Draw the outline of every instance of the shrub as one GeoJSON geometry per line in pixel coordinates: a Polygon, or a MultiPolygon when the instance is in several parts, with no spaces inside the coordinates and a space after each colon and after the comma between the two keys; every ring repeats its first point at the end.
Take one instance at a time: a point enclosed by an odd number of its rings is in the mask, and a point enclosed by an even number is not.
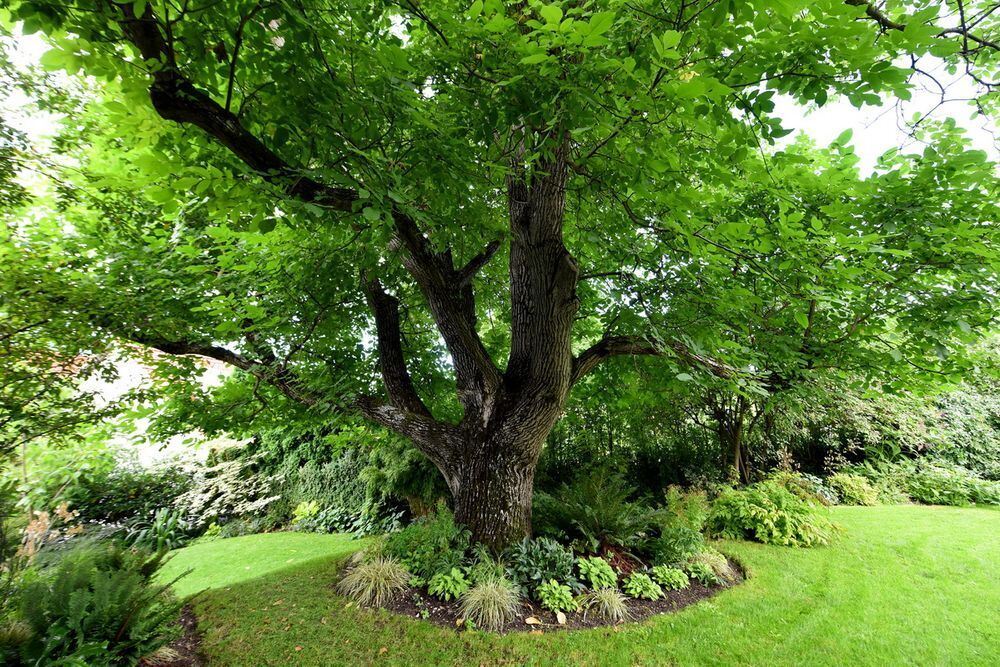
{"type": "Polygon", "coordinates": [[[548,538],[533,539],[527,538],[521,542],[514,545],[508,550],[506,557],[514,582],[524,591],[534,591],[542,584],[551,580],[563,581],[576,591],[581,587],[574,573],[574,557],[570,551],[558,543],[548,538]]]}
{"type": "Polygon", "coordinates": [[[898,474],[902,485],[908,495],[919,503],[960,506],[972,503],[991,504],[1000,504],[1000,482],[993,482],[981,479],[969,471],[958,466],[937,463],[931,464],[921,462],[904,464],[898,467],[898,474]]]}
{"type": "Polygon", "coordinates": [[[113,545],[97,547],[88,546],[65,553],[52,567],[31,570],[20,593],[20,613],[29,632],[21,632],[25,640],[19,652],[33,664],[67,664],[110,665],[135,664],[169,642],[177,633],[176,623],[181,605],[168,593],[168,585],[153,585],[150,579],[163,560],[138,552],[127,552],[113,545]]]}
{"type": "Polygon", "coordinates": [[[734,539],[753,539],[764,543],[791,546],[810,546],[829,543],[835,529],[829,519],[820,514],[816,505],[803,500],[772,481],[765,481],[740,489],[732,489],[725,491],[715,500],[708,524],[715,534],[734,539]]]}
{"type": "Polygon", "coordinates": [[[519,606],[517,588],[508,580],[500,576],[479,581],[461,596],[460,612],[462,617],[470,621],[477,627],[497,632],[516,617],[519,606]]]}
{"type": "Polygon", "coordinates": [[[577,562],[581,577],[587,583],[591,589],[596,590],[603,588],[617,588],[617,575],[610,565],[602,558],[598,557],[580,558],[577,562]]]}
{"type": "Polygon", "coordinates": [[[684,527],[698,533],[702,532],[710,512],[710,506],[705,492],[700,490],[684,491],[679,486],[670,486],[666,492],[664,510],[660,515],[661,524],[666,527],[684,527]]]}
{"type": "Polygon", "coordinates": [[[722,581],[709,564],[701,561],[692,561],[685,565],[685,570],[689,577],[698,581],[706,586],[719,585],[722,581]]]}
{"type": "Polygon", "coordinates": [[[569,484],[564,484],[551,495],[543,493],[537,494],[536,501],[538,508],[537,527],[540,533],[582,540],[587,551],[598,552],[612,546],[630,548],[644,538],[653,521],[654,513],[643,504],[628,500],[635,492],[622,475],[605,469],[597,469],[578,478],[569,484]]]}
{"type": "Polygon", "coordinates": [[[191,529],[178,510],[167,508],[161,508],[156,511],[151,520],[135,522],[128,530],[128,541],[135,546],[157,552],[165,552],[181,547],[190,540],[191,529]]]}
{"type": "Polygon", "coordinates": [[[670,527],[663,528],[660,535],[646,543],[644,551],[653,563],[662,564],[679,564],[700,551],[704,546],[704,537],[700,532],[686,525],[677,525],[670,527]]]}
{"type": "Polygon", "coordinates": [[[428,586],[428,593],[443,600],[448,601],[459,598],[468,591],[470,587],[470,583],[460,568],[454,567],[447,572],[440,572],[433,575],[430,580],[428,586]]]}
{"type": "Polygon", "coordinates": [[[386,604],[406,588],[410,578],[410,574],[405,567],[396,560],[390,557],[379,556],[357,564],[348,571],[338,585],[338,590],[360,604],[380,607],[386,604]]]}
{"type": "Polygon", "coordinates": [[[803,473],[783,472],[777,472],[769,478],[777,484],[804,500],[829,506],[838,504],[840,499],[835,490],[831,488],[819,477],[803,473]]]}
{"type": "Polygon", "coordinates": [[[191,489],[176,498],[174,505],[194,527],[201,528],[215,521],[221,524],[246,515],[258,516],[281,497],[274,492],[280,478],[257,473],[254,468],[257,457],[230,459],[196,472],[191,489]]]}
{"type": "Polygon", "coordinates": [[[581,605],[583,609],[585,618],[592,613],[604,620],[616,623],[624,621],[631,616],[627,606],[627,599],[625,595],[615,588],[599,588],[588,593],[581,598],[581,605]]]}
{"type": "Polygon", "coordinates": [[[192,484],[192,475],[178,465],[144,468],[136,464],[119,465],[112,469],[83,477],[78,485],[68,489],[66,499],[77,513],[79,520],[89,522],[100,521],[113,523],[124,522],[135,517],[151,516],[157,509],[172,506],[178,496],[188,491],[192,484]]]}
{"type": "Polygon", "coordinates": [[[623,588],[624,592],[634,598],[640,599],[655,600],[664,596],[663,592],[660,586],[650,578],[647,574],[639,572],[633,572],[625,581],[623,588]]]}
{"type": "Polygon", "coordinates": [[[312,519],[318,515],[320,511],[319,504],[314,501],[303,501],[297,504],[293,512],[292,524],[295,525],[307,520],[312,519]]]}
{"type": "Polygon", "coordinates": [[[542,583],[536,588],[536,594],[543,607],[555,612],[576,610],[577,606],[572,590],[569,586],[552,579],[542,583]]]}
{"type": "Polygon", "coordinates": [[[873,506],[879,504],[879,492],[862,476],[841,472],[828,477],[827,483],[839,496],[841,504],[848,505],[873,506]]]}
{"type": "Polygon", "coordinates": [[[400,560],[415,576],[427,581],[438,572],[445,572],[462,564],[470,545],[470,532],[455,522],[453,515],[443,502],[438,505],[435,512],[420,519],[388,537],[385,546],[386,553],[400,560]]]}
{"type": "Polygon", "coordinates": [[[671,590],[677,590],[687,588],[690,586],[689,578],[685,572],[678,568],[661,565],[652,568],[651,573],[651,578],[662,587],[671,590]]]}

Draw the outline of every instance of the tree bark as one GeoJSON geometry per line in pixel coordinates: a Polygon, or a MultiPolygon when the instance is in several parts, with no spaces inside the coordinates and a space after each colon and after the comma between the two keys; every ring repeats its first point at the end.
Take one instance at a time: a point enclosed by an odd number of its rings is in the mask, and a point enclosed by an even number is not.
{"type": "Polygon", "coordinates": [[[453,493],[456,520],[470,529],[474,540],[496,553],[531,534],[531,514],[535,467],[543,439],[536,442],[526,442],[515,448],[510,448],[494,442],[476,448],[475,453],[462,461],[455,477],[453,493]]]}

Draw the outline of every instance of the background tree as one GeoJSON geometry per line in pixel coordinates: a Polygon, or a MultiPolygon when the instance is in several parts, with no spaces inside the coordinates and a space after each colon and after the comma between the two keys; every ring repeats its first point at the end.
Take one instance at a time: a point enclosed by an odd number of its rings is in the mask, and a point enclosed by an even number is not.
{"type": "Polygon", "coordinates": [[[812,359],[812,330],[834,338],[862,317],[891,349],[915,361],[934,345],[946,358],[953,330],[972,329],[978,319],[930,321],[928,311],[989,310],[996,255],[988,250],[996,182],[984,159],[951,135],[939,137],[923,156],[888,158],[872,180],[797,147],[777,156],[761,147],[786,133],[770,99],[776,92],[818,104],[842,94],[858,105],[907,94],[917,67],[899,65],[930,53],[966,70],[982,87],[981,109],[992,109],[996,19],[985,2],[962,6],[958,24],[941,6],[905,2],[889,13],[862,2],[721,3],[717,2],[436,2],[429,6],[348,0],[307,6],[297,2],[176,3],[96,1],[92,3],[6,2],[28,31],[43,29],[55,45],[42,64],[94,76],[102,82],[69,125],[59,151],[78,165],[40,224],[16,231],[14,244],[30,263],[14,270],[16,282],[41,261],[52,262],[40,300],[55,317],[175,355],[203,355],[224,361],[324,419],[350,411],[409,438],[440,469],[454,498],[456,516],[481,541],[498,548],[528,533],[535,463],[574,386],[609,357],[662,355],[687,377],[707,371],[742,390],[783,381],[802,359],[812,359]],[[822,290],[793,286],[794,304],[754,303],[740,273],[779,282],[754,260],[736,266],[717,238],[753,245],[753,255],[790,266],[825,256],[822,290]],[[748,330],[725,326],[725,305],[799,323],[792,364],[770,363],[748,330]],[[910,266],[878,279],[899,282],[887,314],[860,298],[860,274],[898,265],[910,266]],[[888,185],[899,191],[922,187],[920,215],[940,237],[905,237],[889,227],[914,214],[906,198],[878,195],[888,185]],[[829,176],[822,203],[796,195],[809,190],[808,161],[829,176]],[[963,261],[912,270],[939,241],[963,261]],[[761,201],[741,209],[744,181],[761,201]],[[378,358],[382,395],[367,371],[378,358]],[[982,265],[970,268],[965,255],[982,253],[982,265]],[[957,187],[966,168],[977,176],[957,187]]]}

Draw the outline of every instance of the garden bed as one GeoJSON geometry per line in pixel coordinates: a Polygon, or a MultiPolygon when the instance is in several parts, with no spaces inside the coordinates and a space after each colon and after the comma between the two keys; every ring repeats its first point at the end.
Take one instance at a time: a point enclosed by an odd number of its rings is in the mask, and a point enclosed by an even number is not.
{"type": "MultiPolygon", "coordinates": [[[[520,612],[516,619],[502,627],[501,633],[584,629],[638,622],[653,616],[675,612],[699,601],[711,597],[724,590],[743,582],[746,575],[738,562],[728,558],[729,564],[737,575],[734,580],[713,586],[706,586],[692,579],[688,588],[664,591],[664,597],[657,600],[650,600],[629,598],[627,603],[629,614],[628,621],[616,623],[607,621],[592,614],[586,616],[581,612],[567,612],[564,625],[559,623],[556,614],[527,599],[522,599],[520,612]],[[539,623],[528,623],[526,619],[536,619],[539,623]]],[[[436,625],[457,630],[464,629],[458,600],[445,601],[429,595],[425,589],[410,587],[384,607],[388,611],[412,618],[424,620],[436,625]]]]}

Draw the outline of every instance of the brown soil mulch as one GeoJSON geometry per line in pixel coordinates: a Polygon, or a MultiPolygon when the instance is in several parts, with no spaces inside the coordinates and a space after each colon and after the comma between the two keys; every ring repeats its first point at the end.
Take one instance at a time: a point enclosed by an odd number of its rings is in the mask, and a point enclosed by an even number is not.
{"type": "MultiPolygon", "coordinates": [[[[689,588],[664,592],[666,597],[653,601],[628,598],[627,605],[630,615],[628,622],[642,621],[652,616],[674,612],[699,601],[713,596],[719,592],[743,582],[745,575],[737,562],[729,561],[737,575],[735,579],[717,586],[707,587],[692,579],[689,588]]],[[[422,619],[440,626],[461,629],[459,603],[455,601],[443,601],[427,594],[424,589],[410,588],[385,607],[390,611],[413,618],[422,619]]],[[[619,624],[604,620],[589,613],[585,619],[583,612],[570,612],[566,614],[566,624],[558,624],[556,614],[530,601],[523,601],[521,611],[516,619],[503,628],[502,633],[529,631],[566,630],[593,628],[619,624]],[[525,620],[532,617],[539,620],[541,624],[528,624],[525,620]]]]}
{"type": "Polygon", "coordinates": [[[167,650],[161,659],[159,655],[156,660],[144,660],[140,662],[140,667],[204,667],[208,664],[201,652],[201,638],[197,626],[197,619],[190,605],[184,605],[179,621],[182,631],[182,635],[166,646],[167,650]]]}

